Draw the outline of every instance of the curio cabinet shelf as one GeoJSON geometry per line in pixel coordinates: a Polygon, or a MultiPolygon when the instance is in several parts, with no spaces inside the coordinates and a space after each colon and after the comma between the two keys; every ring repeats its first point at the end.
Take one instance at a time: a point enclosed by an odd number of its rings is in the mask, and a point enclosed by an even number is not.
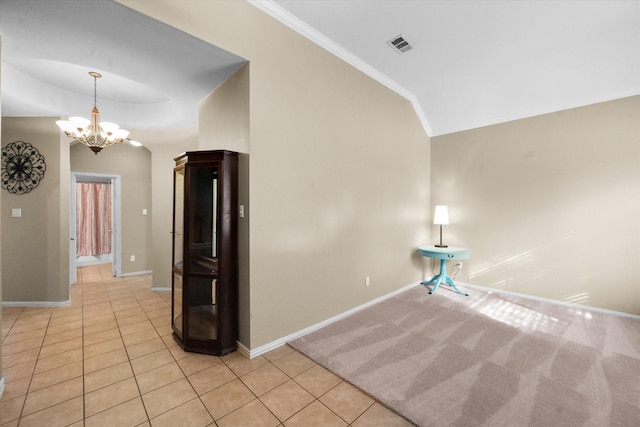
{"type": "Polygon", "coordinates": [[[221,356],[235,350],[238,330],[238,246],[237,242],[238,200],[237,192],[238,182],[238,154],[229,150],[187,152],[175,159],[173,214],[172,319],[173,337],[184,350],[221,356]]]}

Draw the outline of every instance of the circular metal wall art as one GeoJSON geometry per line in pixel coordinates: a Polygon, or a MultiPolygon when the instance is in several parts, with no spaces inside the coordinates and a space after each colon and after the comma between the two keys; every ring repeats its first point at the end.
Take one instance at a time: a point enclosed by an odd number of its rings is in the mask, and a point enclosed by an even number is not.
{"type": "Polygon", "coordinates": [[[18,194],[22,194],[27,193],[38,186],[44,175],[46,168],[44,156],[40,154],[38,150],[29,143],[22,141],[16,141],[9,144],[2,149],[1,172],[1,181],[2,187],[11,193],[18,194]]]}

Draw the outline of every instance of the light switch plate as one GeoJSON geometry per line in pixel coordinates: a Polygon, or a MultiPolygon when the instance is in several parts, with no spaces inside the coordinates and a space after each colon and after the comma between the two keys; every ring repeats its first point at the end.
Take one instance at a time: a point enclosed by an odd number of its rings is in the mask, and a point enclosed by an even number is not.
{"type": "Polygon", "coordinates": [[[12,217],[17,218],[18,218],[22,217],[22,213],[21,208],[12,208],[12,217]]]}

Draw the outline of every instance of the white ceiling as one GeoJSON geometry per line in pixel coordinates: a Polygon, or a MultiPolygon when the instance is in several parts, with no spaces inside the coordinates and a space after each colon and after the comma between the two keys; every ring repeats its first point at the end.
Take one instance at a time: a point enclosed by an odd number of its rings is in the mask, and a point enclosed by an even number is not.
{"type": "Polygon", "coordinates": [[[312,1],[276,0],[273,2],[253,2],[259,7],[327,47],[413,101],[430,135],[439,135],[634,95],[640,94],[640,1],[522,1],[316,0],[312,1]],[[400,55],[385,43],[401,33],[414,47],[408,52],[400,55]]]}
{"type": "MultiPolygon", "coordinates": [[[[433,136],[604,101],[640,94],[640,1],[463,1],[375,0],[254,1],[250,2],[328,49],[412,101],[427,132],[433,136]],[[385,42],[402,33],[414,48],[402,56],[391,49],[385,42]]],[[[93,80],[86,74],[93,69],[104,75],[98,82],[98,103],[103,119],[129,128],[148,129],[189,127],[197,123],[197,103],[242,64],[245,60],[109,0],[0,0],[0,31],[2,35],[2,116],[88,116],[93,105],[93,80]]]]}

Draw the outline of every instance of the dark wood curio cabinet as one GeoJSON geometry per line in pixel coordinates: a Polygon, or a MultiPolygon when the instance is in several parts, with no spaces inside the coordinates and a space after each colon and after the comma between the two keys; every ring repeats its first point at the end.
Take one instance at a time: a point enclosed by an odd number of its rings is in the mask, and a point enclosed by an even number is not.
{"type": "Polygon", "coordinates": [[[173,336],[184,350],[221,356],[235,350],[237,337],[238,265],[237,225],[238,217],[238,154],[229,150],[187,152],[175,159],[173,216],[172,319],[173,336]]]}

